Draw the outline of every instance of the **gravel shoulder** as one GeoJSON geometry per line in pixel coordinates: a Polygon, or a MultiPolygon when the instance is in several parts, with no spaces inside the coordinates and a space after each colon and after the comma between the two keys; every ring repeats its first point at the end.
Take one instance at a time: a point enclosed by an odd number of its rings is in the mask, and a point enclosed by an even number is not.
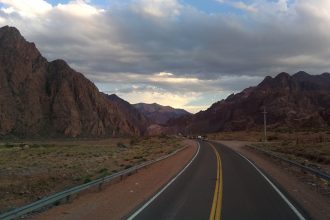
{"type": "Polygon", "coordinates": [[[304,174],[299,171],[294,171],[288,166],[286,166],[263,154],[246,147],[244,146],[249,142],[235,141],[217,141],[240,153],[252,161],[274,180],[295,200],[308,212],[312,219],[316,219],[323,220],[330,219],[330,199],[329,195],[324,195],[317,191],[312,185],[305,184],[309,182],[302,181],[303,175],[307,176],[309,174],[304,174]]]}
{"type": "Polygon", "coordinates": [[[101,191],[86,193],[82,195],[70,202],[53,208],[47,211],[30,217],[30,219],[39,220],[49,220],[53,219],[72,220],[96,219],[100,220],[105,219],[122,219],[130,212],[153,195],[174,176],[188,163],[195,153],[197,149],[196,141],[186,140],[185,139],[184,144],[189,147],[168,158],[139,171],[132,175],[127,177],[120,181],[104,187],[101,191]]]}

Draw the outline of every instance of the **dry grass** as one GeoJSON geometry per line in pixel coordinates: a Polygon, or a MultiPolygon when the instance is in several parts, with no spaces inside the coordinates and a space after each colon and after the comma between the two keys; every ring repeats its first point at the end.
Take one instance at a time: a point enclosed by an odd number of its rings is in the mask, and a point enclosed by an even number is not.
{"type": "Polygon", "coordinates": [[[155,137],[151,138],[129,139],[76,140],[35,141],[13,142],[0,143],[0,212],[31,202],[53,193],[111,174],[149,160],[154,159],[174,151],[182,146],[182,140],[174,137],[155,137]]]}
{"type": "Polygon", "coordinates": [[[274,141],[272,142],[259,144],[259,146],[271,151],[276,152],[282,154],[288,158],[298,161],[302,163],[307,163],[312,162],[320,164],[329,165],[330,163],[330,135],[326,132],[312,133],[306,132],[302,132],[289,135],[276,135],[272,136],[274,141]]]}
{"type": "Polygon", "coordinates": [[[217,140],[225,140],[232,141],[230,140],[249,141],[258,141],[262,140],[263,134],[262,132],[252,131],[239,131],[237,132],[221,132],[209,134],[207,136],[208,139],[217,140]]]}
{"type": "MultiPolygon", "coordinates": [[[[280,153],[286,156],[287,158],[297,160],[304,163],[313,162],[320,164],[329,165],[330,163],[330,132],[325,131],[319,132],[312,131],[296,132],[273,132],[271,131],[267,133],[268,142],[265,144],[260,142],[259,146],[272,151],[280,153]]],[[[258,132],[253,131],[249,132],[226,132],[216,133],[208,135],[208,139],[223,140],[237,140],[246,141],[261,142],[263,139],[263,132],[258,132]]]]}

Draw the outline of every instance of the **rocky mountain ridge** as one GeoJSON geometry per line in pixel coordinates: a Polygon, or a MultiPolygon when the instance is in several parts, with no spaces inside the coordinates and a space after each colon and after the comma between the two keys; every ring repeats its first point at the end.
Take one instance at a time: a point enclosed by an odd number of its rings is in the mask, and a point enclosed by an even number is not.
{"type": "Polygon", "coordinates": [[[188,115],[192,115],[192,114],[182,109],[176,109],[169,106],[163,106],[156,103],[149,104],[143,103],[138,103],[133,105],[137,110],[152,122],[156,124],[162,125],[166,124],[169,120],[178,118],[184,116],[188,115]]]}
{"type": "Polygon", "coordinates": [[[81,74],[70,68],[64,60],[57,60],[49,62],[43,57],[33,43],[29,43],[24,39],[16,28],[5,26],[0,29],[0,136],[15,136],[20,137],[43,136],[92,137],[134,135],[142,135],[144,130],[144,119],[137,117],[135,121],[127,118],[122,114],[123,110],[121,105],[108,99],[104,94],[99,92],[95,85],[81,74]]]}
{"type": "Polygon", "coordinates": [[[258,86],[248,88],[239,93],[230,95],[225,99],[215,103],[211,107],[192,116],[170,121],[168,125],[184,133],[204,133],[224,131],[253,130],[260,129],[263,125],[263,115],[262,113],[265,106],[267,113],[267,124],[269,129],[277,130],[300,129],[328,129],[330,126],[330,73],[325,73],[318,75],[311,75],[305,72],[301,71],[291,76],[287,73],[281,73],[274,77],[267,76],[258,86]]]}
{"type": "Polygon", "coordinates": [[[133,106],[115,95],[107,95],[99,92],[95,85],[81,74],[72,69],[64,60],[57,60],[49,62],[40,53],[34,44],[26,41],[16,28],[5,26],[0,29],[0,137],[12,136],[17,137],[55,137],[59,136],[72,137],[101,137],[131,135],[155,135],[163,133],[207,133],[211,132],[259,129],[263,126],[263,107],[267,109],[267,124],[270,129],[330,129],[330,74],[312,75],[302,71],[291,76],[287,73],[281,73],[274,77],[267,76],[258,86],[248,88],[239,93],[230,95],[225,99],[215,103],[208,109],[193,115],[184,110],[156,104],[148,104],[140,103],[133,106]]]}

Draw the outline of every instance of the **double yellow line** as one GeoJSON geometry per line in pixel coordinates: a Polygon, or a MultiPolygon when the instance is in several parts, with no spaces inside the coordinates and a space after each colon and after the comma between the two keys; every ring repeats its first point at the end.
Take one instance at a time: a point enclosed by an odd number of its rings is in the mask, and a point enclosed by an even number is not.
{"type": "Polygon", "coordinates": [[[217,161],[217,178],[215,187],[215,191],[213,199],[212,207],[209,220],[220,220],[221,216],[221,210],[223,190],[223,186],[222,169],[221,161],[220,156],[213,144],[209,143],[210,145],[213,149],[216,155],[217,161]]]}

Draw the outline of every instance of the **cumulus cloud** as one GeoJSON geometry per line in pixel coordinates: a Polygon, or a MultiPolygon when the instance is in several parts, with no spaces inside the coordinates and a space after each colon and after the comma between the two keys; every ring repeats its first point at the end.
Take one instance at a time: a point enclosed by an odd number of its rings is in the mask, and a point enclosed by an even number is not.
{"type": "Polygon", "coordinates": [[[240,2],[233,2],[232,5],[233,7],[243,10],[247,10],[245,11],[256,13],[258,11],[253,5],[249,5],[243,2],[239,1],[240,2]]]}
{"type": "Polygon", "coordinates": [[[39,15],[39,16],[48,12],[52,7],[50,4],[45,1],[41,0],[31,0],[27,1],[21,0],[1,0],[0,2],[5,4],[9,6],[10,7],[4,8],[3,7],[3,11],[8,14],[15,12],[19,13],[22,17],[35,17],[39,15]]]}
{"type": "Polygon", "coordinates": [[[219,3],[223,4],[227,4],[235,8],[249,12],[257,13],[256,12],[258,11],[256,7],[255,8],[252,4],[248,4],[244,2],[240,1],[221,0],[214,0],[217,1],[219,3]]]}
{"type": "Polygon", "coordinates": [[[258,83],[266,75],[273,75],[282,71],[293,73],[303,69],[315,74],[330,70],[330,0],[319,0],[317,5],[314,0],[276,0],[272,1],[256,0],[245,1],[227,0],[217,0],[219,7],[228,6],[234,10],[228,12],[218,11],[208,13],[195,6],[176,0],[137,0],[117,1],[107,7],[101,8],[87,1],[77,0],[66,3],[52,5],[44,0],[0,0],[0,25],[15,25],[29,41],[34,41],[43,54],[50,60],[61,58],[67,60],[72,67],[81,72],[97,84],[102,91],[116,91],[121,93],[132,102],[139,102],[145,100],[161,100],[162,104],[181,103],[181,107],[190,103],[200,103],[198,99],[207,98],[205,94],[217,94],[218,100],[230,93],[258,83]],[[137,88],[140,95],[135,94],[137,88]],[[134,91],[131,84],[136,86],[134,91]]]}
{"type": "Polygon", "coordinates": [[[140,1],[135,1],[132,6],[132,9],[136,12],[140,13],[143,15],[145,14],[150,16],[157,17],[168,17],[177,16],[180,14],[180,10],[181,6],[178,2],[177,0],[165,0],[167,1],[161,0],[138,0],[140,1]]]}

